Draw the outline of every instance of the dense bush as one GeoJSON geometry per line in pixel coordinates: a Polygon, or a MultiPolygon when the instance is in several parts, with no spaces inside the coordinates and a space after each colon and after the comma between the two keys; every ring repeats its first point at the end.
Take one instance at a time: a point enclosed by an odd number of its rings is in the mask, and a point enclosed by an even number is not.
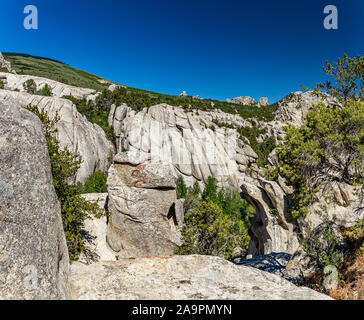
{"type": "Polygon", "coordinates": [[[37,90],[37,87],[35,81],[33,79],[29,79],[23,83],[23,87],[26,91],[27,93],[31,94],[35,94],[37,90]]]}
{"type": "Polygon", "coordinates": [[[52,92],[50,86],[49,88],[48,84],[45,84],[43,88],[40,90],[39,94],[45,96],[52,96],[52,92]]]}
{"type": "Polygon", "coordinates": [[[62,220],[69,253],[72,260],[77,260],[80,254],[84,249],[84,241],[81,232],[85,219],[92,217],[101,217],[105,212],[99,208],[97,204],[86,201],[81,195],[81,191],[78,185],[74,185],[70,183],[70,179],[74,177],[78,170],[82,161],[81,157],[73,154],[66,148],[61,148],[56,137],[57,130],[54,126],[59,120],[58,113],[53,120],[49,119],[47,112],[44,110],[39,110],[38,107],[29,105],[25,108],[36,114],[43,124],[43,130],[46,138],[52,173],[54,187],[61,207],[62,220]]]}
{"type": "MultiPolygon", "coordinates": [[[[239,193],[222,189],[218,191],[216,180],[210,176],[200,197],[200,189],[197,182],[193,187],[188,188],[185,196],[186,198],[184,207],[185,211],[184,225],[182,229],[182,236],[183,244],[176,250],[176,254],[193,254],[216,255],[223,255],[226,259],[230,259],[232,252],[236,247],[247,248],[249,240],[248,232],[249,224],[249,205],[241,198],[239,193]]],[[[179,178],[180,180],[179,186],[184,184],[183,178],[179,178]]],[[[182,189],[185,190],[184,185],[182,189]]]]}
{"type": "Polygon", "coordinates": [[[107,175],[102,173],[103,172],[96,171],[95,173],[91,175],[85,180],[84,184],[79,184],[80,189],[82,193],[106,193],[107,191],[107,184],[106,186],[107,179],[107,175]]]}
{"type": "Polygon", "coordinates": [[[182,176],[179,176],[176,180],[176,187],[177,199],[181,199],[186,197],[187,193],[187,187],[182,176]]]}

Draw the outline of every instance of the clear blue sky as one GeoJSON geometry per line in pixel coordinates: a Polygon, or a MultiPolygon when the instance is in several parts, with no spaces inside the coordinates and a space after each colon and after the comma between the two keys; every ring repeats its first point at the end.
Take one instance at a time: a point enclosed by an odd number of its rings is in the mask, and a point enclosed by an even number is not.
{"type": "Polygon", "coordinates": [[[197,94],[204,98],[224,99],[248,94],[256,99],[266,95],[272,103],[292,91],[300,90],[300,83],[311,86],[325,78],[321,68],[326,60],[334,60],[345,52],[351,55],[364,54],[364,0],[293,0],[289,1],[277,0],[258,1],[170,0],[62,0],[0,0],[0,51],[25,53],[53,58],[117,82],[136,87],[169,94],[178,94],[183,90],[192,95],[197,94]],[[323,27],[323,7],[329,4],[337,5],[339,13],[339,30],[326,31],[323,27]],[[23,29],[24,5],[35,4],[39,11],[39,30],[27,30],[23,29]]]}

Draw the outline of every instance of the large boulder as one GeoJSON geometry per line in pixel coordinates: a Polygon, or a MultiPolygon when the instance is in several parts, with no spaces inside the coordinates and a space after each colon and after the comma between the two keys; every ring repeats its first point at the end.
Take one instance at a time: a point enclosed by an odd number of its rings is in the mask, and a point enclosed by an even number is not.
{"type": "Polygon", "coordinates": [[[1,165],[0,176],[0,299],[63,299],[69,297],[68,277],[69,269],[69,258],[62,223],[60,206],[52,182],[51,170],[45,137],[42,132],[42,125],[36,116],[30,112],[14,104],[4,104],[0,102],[0,161],[1,165]]]}
{"type": "Polygon", "coordinates": [[[297,287],[279,276],[250,267],[238,266],[219,257],[193,255],[189,256],[157,257],[147,257],[136,259],[122,259],[116,262],[106,263],[99,263],[87,266],[75,262],[71,267],[72,299],[117,300],[122,299],[159,300],[188,300],[192,299],[217,300],[225,299],[256,300],[330,300],[331,298],[325,295],[304,287],[297,287]]]}
{"type": "Polygon", "coordinates": [[[169,164],[139,163],[126,153],[120,153],[114,159],[114,163],[110,168],[107,182],[109,197],[108,208],[110,216],[107,232],[107,242],[120,258],[129,258],[147,255],[171,255],[180,243],[180,237],[174,203],[176,199],[175,182],[173,174],[173,169],[169,164]]]}
{"type": "Polygon", "coordinates": [[[114,146],[107,138],[103,129],[96,124],[90,122],[78,112],[76,107],[70,100],[53,97],[48,97],[33,95],[23,92],[16,92],[5,90],[0,90],[0,101],[14,101],[21,106],[24,107],[30,104],[38,106],[39,109],[44,109],[52,119],[58,113],[60,119],[56,126],[58,130],[57,137],[60,142],[60,147],[67,147],[72,153],[81,155],[83,161],[80,168],[74,180],[84,182],[87,177],[96,171],[100,171],[106,174],[111,162],[114,151],[114,146]]]}

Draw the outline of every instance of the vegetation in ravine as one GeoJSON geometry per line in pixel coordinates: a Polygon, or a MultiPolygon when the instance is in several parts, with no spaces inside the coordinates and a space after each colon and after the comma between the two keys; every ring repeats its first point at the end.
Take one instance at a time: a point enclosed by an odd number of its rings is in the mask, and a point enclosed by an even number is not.
{"type": "Polygon", "coordinates": [[[4,84],[3,80],[0,79],[0,89],[4,89],[4,84]]]}
{"type": "Polygon", "coordinates": [[[82,162],[81,156],[72,154],[67,148],[61,148],[56,137],[57,130],[54,125],[60,120],[57,113],[53,120],[49,118],[46,111],[38,109],[38,107],[29,105],[25,108],[34,113],[39,118],[43,125],[43,129],[47,144],[51,167],[53,182],[54,186],[61,208],[62,220],[70,258],[73,260],[78,260],[80,254],[84,249],[84,240],[82,236],[82,229],[86,218],[93,217],[100,217],[106,213],[98,207],[97,203],[92,203],[84,199],[81,195],[84,188],[92,188],[92,177],[88,182],[87,186],[82,186],[79,184],[73,184],[69,181],[74,178],[82,162]]]}
{"type": "Polygon", "coordinates": [[[78,183],[79,188],[81,193],[83,194],[92,193],[106,193],[107,191],[107,184],[106,186],[107,179],[107,175],[99,171],[96,171],[96,172],[88,177],[83,184],[79,182],[78,183]]]}
{"type": "Polygon", "coordinates": [[[242,200],[238,192],[230,191],[223,189],[218,190],[216,180],[210,176],[202,193],[197,182],[191,187],[187,188],[182,177],[177,178],[177,197],[185,199],[184,206],[185,214],[184,221],[184,225],[182,229],[182,245],[176,250],[176,254],[184,255],[193,254],[212,255],[223,256],[230,260],[232,252],[236,247],[247,248],[249,240],[248,231],[249,226],[250,206],[246,201],[242,200]]]}

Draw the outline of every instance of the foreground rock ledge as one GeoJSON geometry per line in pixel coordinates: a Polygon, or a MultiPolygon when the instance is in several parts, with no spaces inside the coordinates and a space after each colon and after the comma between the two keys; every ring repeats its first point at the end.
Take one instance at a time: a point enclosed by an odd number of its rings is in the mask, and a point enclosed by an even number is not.
{"type": "Polygon", "coordinates": [[[73,299],[113,300],[117,299],[130,300],[134,299],[147,300],[181,299],[185,300],[194,299],[215,299],[266,300],[271,299],[282,300],[327,300],[332,298],[307,288],[298,287],[278,276],[250,267],[238,266],[219,257],[192,255],[190,256],[156,257],[146,257],[135,259],[123,259],[116,262],[102,262],[88,266],[80,263],[74,263],[71,267],[71,293],[73,299]]]}

